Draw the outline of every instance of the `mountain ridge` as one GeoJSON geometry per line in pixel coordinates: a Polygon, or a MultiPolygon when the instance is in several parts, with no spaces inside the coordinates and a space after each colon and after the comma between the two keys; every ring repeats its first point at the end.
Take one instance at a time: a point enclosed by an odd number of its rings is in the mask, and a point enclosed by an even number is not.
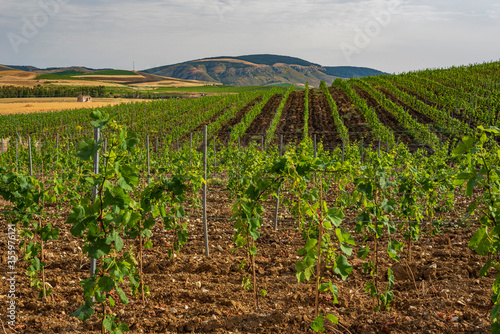
{"type": "Polygon", "coordinates": [[[384,72],[371,68],[366,67],[344,66],[325,66],[326,72],[327,74],[344,78],[358,78],[366,76],[373,76],[389,74],[389,73],[384,72]]]}
{"type": "Polygon", "coordinates": [[[237,86],[258,85],[273,85],[290,84],[302,86],[307,82],[312,86],[318,86],[321,81],[331,84],[337,78],[361,77],[365,76],[387,74],[372,68],[348,66],[324,66],[295,57],[267,54],[255,54],[253,55],[212,57],[193,60],[174,64],[155,67],[143,70],[142,72],[188,80],[200,80],[237,86]]]}
{"type": "MultiPolygon", "coordinates": [[[[325,66],[295,57],[271,54],[253,54],[251,55],[210,57],[187,61],[170,65],[164,65],[146,69],[140,72],[148,74],[184,80],[196,80],[214,84],[220,84],[238,86],[249,86],[290,85],[304,86],[307,82],[313,87],[318,87],[321,81],[331,84],[337,78],[356,78],[375,75],[388,74],[371,68],[351,66],[325,66]]],[[[4,65],[3,70],[13,69],[42,74],[56,74],[60,72],[75,71],[86,73],[91,73],[110,69],[95,69],[83,66],[53,67],[42,69],[34,66],[18,65],[4,65]]]]}
{"type": "Polygon", "coordinates": [[[65,71],[77,71],[85,73],[89,73],[106,70],[110,70],[112,68],[97,69],[81,66],[54,67],[44,68],[44,69],[29,65],[3,65],[12,69],[24,71],[29,72],[35,72],[41,74],[48,74],[57,73],[65,71]]]}

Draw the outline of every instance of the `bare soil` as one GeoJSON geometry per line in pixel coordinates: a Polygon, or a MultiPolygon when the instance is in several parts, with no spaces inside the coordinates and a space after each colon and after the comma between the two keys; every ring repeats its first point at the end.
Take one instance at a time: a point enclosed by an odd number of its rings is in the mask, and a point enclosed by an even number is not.
{"type": "Polygon", "coordinates": [[[376,138],[373,138],[372,132],[370,127],[362,113],[357,107],[353,105],[346,93],[341,89],[337,87],[328,88],[334,101],[336,102],[339,115],[348,130],[350,143],[362,142],[364,146],[368,146],[374,142],[376,138]]]}
{"type": "Polygon", "coordinates": [[[266,137],[266,132],[269,128],[283,97],[279,95],[275,95],[269,99],[269,100],[263,108],[261,112],[254,120],[246,131],[245,134],[241,140],[242,144],[246,146],[252,141],[259,142],[261,141],[262,136],[266,137]]]}
{"type": "Polygon", "coordinates": [[[319,90],[311,90],[309,97],[309,115],[308,126],[309,134],[313,139],[315,134],[317,142],[322,142],[324,149],[331,151],[342,145],[342,141],[337,131],[332,114],[332,112],[322,91],[318,89],[319,90]]]}
{"type": "MultiPolygon", "coordinates": [[[[145,251],[144,259],[145,282],[150,286],[151,295],[143,306],[140,298],[129,296],[131,301],[126,307],[118,303],[113,312],[131,328],[131,333],[313,333],[309,326],[313,318],[314,284],[297,283],[295,265],[299,259],[297,252],[305,243],[286,209],[281,208],[279,230],[275,232],[267,219],[257,242],[258,251],[256,266],[259,288],[267,291],[266,298],[259,298],[259,309],[254,308],[253,293],[243,290],[241,283],[244,276],[251,276],[248,270],[238,270],[239,263],[246,256],[241,250],[234,252],[233,229],[228,219],[214,219],[209,222],[210,258],[204,256],[202,224],[200,219],[189,219],[190,239],[177,257],[168,259],[167,249],[171,247],[173,236],[163,230],[160,222],[153,230],[153,249],[145,251]]],[[[385,273],[390,266],[394,272],[396,285],[392,289],[395,299],[389,311],[374,312],[373,307],[375,303],[363,289],[370,277],[361,270],[364,262],[354,255],[348,259],[355,269],[345,282],[324,266],[322,273],[325,281],[331,279],[339,291],[339,304],[334,304],[331,295],[325,294],[320,295],[320,309],[340,318],[340,326],[326,324],[326,333],[489,333],[489,312],[492,307],[490,298],[494,272],[484,278],[477,277],[484,260],[469,249],[467,244],[473,232],[470,228],[443,227],[440,234],[432,235],[431,225],[423,225],[421,239],[413,248],[413,260],[409,262],[406,249],[399,264],[389,259],[385,250],[387,237],[379,239],[379,258],[380,272],[385,273]]],[[[7,333],[97,333],[101,330],[96,315],[84,323],[70,316],[79,306],[83,299],[79,281],[88,277],[89,261],[81,252],[82,244],[71,235],[63,217],[50,219],[61,231],[60,240],[46,243],[46,280],[53,288],[53,294],[45,301],[38,299],[38,293],[29,286],[22,250],[18,248],[19,261],[16,270],[16,330],[7,326],[6,312],[8,285],[5,281],[7,277],[6,252],[1,253],[0,276],[4,281],[0,288],[0,317],[7,333]]],[[[230,217],[232,202],[222,187],[212,186],[209,195],[209,217],[230,217]]],[[[7,228],[0,232],[0,248],[7,249],[7,228]]],[[[266,204],[265,218],[270,219],[274,202],[270,200],[266,204]]],[[[387,276],[382,274],[379,288],[384,289],[387,284],[387,276]]],[[[356,212],[348,210],[345,221],[353,221],[356,212]]],[[[456,221],[462,213],[452,212],[449,219],[456,221]]],[[[372,239],[366,243],[373,250],[375,245],[372,239]]],[[[351,231],[354,227],[351,222],[344,225],[351,231]]],[[[404,240],[398,233],[391,238],[404,240]]],[[[329,197],[330,201],[336,200],[333,192],[329,197]]],[[[359,246],[363,241],[357,238],[359,246]]]]}
{"type": "Polygon", "coordinates": [[[391,93],[384,89],[380,91],[387,96],[391,101],[405,109],[416,121],[422,124],[429,126],[431,130],[439,132],[440,139],[445,141],[449,140],[449,135],[441,130],[437,124],[429,117],[427,115],[423,114],[416,110],[412,106],[407,104],[400,99],[395,96],[391,93]]]}
{"type": "MultiPolygon", "coordinates": [[[[479,124],[470,116],[465,114],[463,108],[456,108],[450,112],[451,111],[443,111],[448,113],[451,117],[456,119],[461,122],[468,124],[470,121],[470,126],[475,128],[479,124]]],[[[422,102],[426,104],[430,105],[439,110],[443,110],[443,106],[433,103],[422,97],[416,92],[409,89],[398,84],[395,84],[397,88],[415,97],[422,102]]]]}
{"type": "Polygon", "coordinates": [[[379,120],[383,125],[392,130],[396,139],[400,142],[404,143],[408,148],[412,152],[416,152],[420,147],[418,143],[406,133],[404,128],[400,125],[396,118],[388,111],[383,108],[372,96],[359,87],[355,87],[355,91],[361,98],[365,99],[368,106],[374,108],[379,120]]]}
{"type": "Polygon", "coordinates": [[[224,125],[218,133],[217,136],[218,140],[222,143],[227,143],[230,138],[232,128],[236,125],[239,124],[247,112],[255,105],[259,103],[262,99],[262,97],[258,97],[250,102],[244,107],[240,109],[234,117],[229,120],[229,122],[224,125]]]}
{"type": "Polygon", "coordinates": [[[431,119],[427,116],[417,111],[403,102],[395,96],[386,90],[384,89],[379,90],[385,95],[393,102],[409,112],[410,115],[418,122],[424,124],[432,124],[434,123],[432,119],[431,119]]]}
{"type": "Polygon", "coordinates": [[[279,145],[281,136],[283,136],[283,145],[286,146],[291,144],[296,145],[302,141],[304,134],[304,114],[305,108],[304,104],[305,98],[305,91],[292,91],[289,96],[283,110],[277,127],[275,133],[273,144],[279,145]]]}

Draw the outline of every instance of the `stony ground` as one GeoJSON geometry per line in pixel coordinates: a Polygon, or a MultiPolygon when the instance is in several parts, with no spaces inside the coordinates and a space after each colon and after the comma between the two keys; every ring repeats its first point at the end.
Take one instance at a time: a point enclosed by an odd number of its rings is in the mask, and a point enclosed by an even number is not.
{"type": "MultiPolygon", "coordinates": [[[[155,228],[152,240],[155,246],[144,254],[145,279],[152,293],[143,306],[139,297],[131,297],[131,302],[125,306],[119,304],[112,311],[131,327],[131,333],[313,333],[309,327],[314,315],[314,284],[297,283],[295,265],[299,258],[296,252],[305,244],[292,221],[283,222],[275,232],[267,220],[258,243],[258,255],[256,261],[258,288],[267,290],[265,298],[259,298],[259,308],[254,307],[253,293],[242,289],[243,276],[250,276],[250,272],[238,269],[239,262],[247,255],[240,251],[233,252],[233,229],[229,220],[210,221],[210,257],[204,257],[202,224],[200,219],[191,219],[189,223],[190,239],[177,257],[168,259],[167,250],[171,246],[172,236],[162,230],[160,225],[155,228]]],[[[331,278],[339,291],[339,304],[334,304],[330,295],[320,295],[320,310],[336,315],[340,320],[340,325],[326,325],[326,333],[489,333],[490,294],[495,272],[484,278],[477,277],[484,260],[469,249],[467,245],[475,227],[442,227],[440,233],[433,235],[431,225],[423,228],[421,239],[412,249],[412,262],[408,258],[407,248],[403,251],[401,263],[390,260],[386,252],[387,238],[379,240],[380,272],[385,273],[390,266],[395,274],[394,300],[389,311],[374,312],[375,301],[366,293],[364,286],[371,277],[362,271],[363,261],[354,255],[348,259],[355,269],[345,282],[325,267],[322,273],[326,280],[331,278]]],[[[6,281],[8,269],[6,262],[7,227],[0,232],[0,246],[3,251],[0,266],[1,285],[0,290],[0,318],[3,324],[2,333],[97,333],[101,329],[96,316],[84,323],[70,316],[79,306],[83,299],[83,290],[78,282],[88,277],[89,261],[81,252],[81,243],[71,235],[63,217],[51,219],[61,230],[60,240],[46,244],[47,269],[46,274],[47,281],[53,288],[53,294],[46,300],[40,300],[24,273],[27,267],[22,260],[22,249],[18,249],[21,258],[17,265],[16,288],[17,317],[15,329],[7,326],[6,309],[8,286],[6,281]]],[[[209,216],[230,217],[231,202],[223,191],[212,191],[209,198],[210,208],[209,216]]],[[[385,274],[378,286],[383,289],[388,284],[385,274]]],[[[347,212],[346,220],[354,219],[355,212],[347,212]]],[[[270,201],[266,217],[271,218],[272,205],[270,201]]],[[[374,241],[368,241],[369,248],[374,249],[374,241]]],[[[281,218],[289,219],[284,209],[281,218]]],[[[353,230],[354,224],[346,224],[347,228],[353,230]]]]}

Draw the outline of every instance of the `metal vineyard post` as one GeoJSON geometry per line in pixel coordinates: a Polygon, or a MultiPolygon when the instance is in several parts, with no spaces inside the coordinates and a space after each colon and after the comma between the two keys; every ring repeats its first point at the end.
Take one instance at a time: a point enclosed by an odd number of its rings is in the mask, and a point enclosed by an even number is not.
{"type": "MultiPolygon", "coordinates": [[[[94,174],[97,175],[99,174],[99,151],[97,151],[94,155],[93,168],[94,174]]],[[[96,259],[92,258],[90,260],[90,271],[91,277],[95,275],[96,268],[97,262],[96,264],[96,259]]],[[[94,139],[96,143],[99,141],[100,133],[100,129],[98,128],[94,128],[94,139]]],[[[94,204],[97,197],[97,194],[98,190],[96,185],[93,187],[92,202],[94,204]]]]}
{"type": "Polygon", "coordinates": [[[206,257],[210,257],[208,239],[207,215],[207,127],[208,126],[204,125],[203,132],[203,177],[204,181],[203,188],[203,198],[202,202],[203,208],[203,225],[204,233],[205,253],[206,257]]]}

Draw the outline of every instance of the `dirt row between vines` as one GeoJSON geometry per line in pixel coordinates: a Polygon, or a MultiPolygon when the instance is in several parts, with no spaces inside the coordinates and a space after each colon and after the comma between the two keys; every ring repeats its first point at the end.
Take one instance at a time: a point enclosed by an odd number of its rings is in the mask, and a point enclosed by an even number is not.
{"type": "Polygon", "coordinates": [[[273,143],[275,145],[279,145],[281,136],[283,136],[284,151],[287,145],[298,145],[302,140],[304,135],[303,131],[304,127],[304,116],[305,108],[304,104],[305,96],[305,91],[293,91],[289,95],[281,115],[277,128],[276,127],[273,143]]]}
{"type": "Polygon", "coordinates": [[[347,129],[349,134],[349,139],[351,143],[362,142],[364,146],[369,146],[374,144],[377,139],[373,136],[371,129],[361,111],[357,107],[353,105],[346,93],[340,87],[329,88],[330,93],[337,106],[339,115],[347,129]]]}
{"type": "MultiPolygon", "coordinates": [[[[331,151],[343,144],[337,132],[331,110],[325,97],[321,90],[310,90],[308,129],[310,137],[316,136],[318,142],[322,142],[324,148],[331,151]]],[[[331,87],[329,91],[336,104],[340,116],[348,131],[351,144],[363,142],[364,147],[376,147],[379,139],[374,137],[372,130],[360,110],[352,104],[346,93],[341,89],[331,87]]],[[[303,139],[304,115],[304,109],[305,91],[295,91],[290,94],[284,108],[272,143],[278,146],[282,135],[284,145],[297,144],[303,139]]],[[[241,139],[241,144],[247,146],[250,142],[261,143],[274,117],[281,100],[281,96],[275,95],[266,103],[261,112],[252,122],[241,139]]],[[[411,152],[415,152],[421,146],[407,134],[393,115],[386,110],[371,96],[359,87],[355,87],[356,92],[366,101],[368,106],[374,108],[381,122],[395,133],[395,138],[408,146],[411,152]]],[[[227,143],[230,135],[231,128],[240,123],[245,114],[259,100],[254,100],[242,109],[226,124],[222,127],[217,136],[222,143],[227,143]]],[[[417,121],[429,124],[433,121],[428,117],[407,106],[386,91],[382,91],[388,98],[399,105],[403,105],[417,121]]],[[[216,121],[215,116],[209,121],[216,121]]]]}
{"type": "MultiPolygon", "coordinates": [[[[204,127],[204,126],[216,121],[219,117],[220,117],[228,110],[233,107],[236,103],[234,103],[220,110],[220,111],[213,115],[210,119],[196,127],[192,132],[202,132],[204,127]]],[[[190,134],[187,134],[182,140],[181,142],[187,141],[190,140],[190,134]]]]}
{"type": "Polygon", "coordinates": [[[342,145],[342,141],[337,132],[336,134],[336,127],[333,119],[332,112],[325,97],[323,92],[320,90],[311,90],[309,94],[309,116],[308,125],[309,135],[313,137],[316,133],[317,142],[322,142],[323,146],[325,150],[332,150],[342,145]]]}
{"type": "Polygon", "coordinates": [[[262,138],[262,136],[266,137],[266,132],[269,128],[283,97],[279,95],[273,95],[262,109],[261,113],[255,118],[246,131],[241,141],[244,146],[248,146],[252,141],[260,143],[262,138]]]}
{"type": "Polygon", "coordinates": [[[222,143],[228,143],[230,139],[231,131],[233,127],[241,122],[243,118],[250,110],[253,106],[259,103],[262,99],[262,97],[257,97],[246,105],[246,106],[240,109],[233,118],[232,118],[225,124],[222,127],[217,134],[213,135],[209,135],[210,139],[216,136],[218,140],[222,143]]]}
{"type": "Polygon", "coordinates": [[[438,104],[432,102],[420,96],[417,92],[399,84],[393,83],[396,87],[404,92],[417,98],[418,100],[439,110],[442,112],[449,113],[450,117],[451,117],[463,123],[468,124],[470,121],[470,126],[474,128],[478,126],[477,121],[470,116],[464,113],[464,108],[456,108],[450,113],[442,106],[438,104]]]}
{"type": "Polygon", "coordinates": [[[440,139],[445,141],[449,140],[450,134],[445,133],[440,131],[442,131],[436,123],[428,116],[423,114],[418,111],[412,106],[404,102],[393,94],[384,89],[379,90],[388,97],[391,101],[400,106],[404,109],[418,122],[425,125],[429,126],[432,131],[437,131],[442,133],[437,133],[437,135],[440,139]]]}
{"type": "MultiPolygon", "coordinates": [[[[145,283],[150,287],[151,294],[144,307],[138,297],[129,296],[131,301],[126,307],[118,303],[113,312],[129,326],[132,333],[313,333],[309,326],[313,319],[314,283],[297,283],[295,264],[300,258],[297,253],[305,244],[287,208],[280,207],[280,222],[278,231],[273,230],[270,221],[266,220],[256,244],[258,248],[256,263],[258,288],[267,290],[266,298],[259,298],[259,309],[254,308],[253,294],[242,289],[243,276],[250,276],[251,271],[238,269],[240,262],[247,256],[240,250],[234,252],[232,222],[222,217],[230,217],[233,202],[222,186],[210,186],[208,216],[223,218],[209,221],[210,258],[204,257],[202,219],[188,220],[189,240],[178,256],[170,260],[166,254],[173,241],[172,233],[163,230],[161,221],[153,230],[153,249],[145,251],[144,260],[145,283]]],[[[413,248],[413,262],[403,260],[399,263],[389,259],[383,245],[387,245],[387,236],[379,240],[379,255],[381,278],[380,289],[387,287],[387,278],[384,274],[390,266],[395,274],[394,300],[389,311],[373,312],[374,302],[363,288],[370,278],[362,269],[364,263],[373,258],[374,253],[365,261],[356,257],[357,246],[349,259],[354,271],[344,282],[328,268],[323,266],[322,275],[327,280],[331,279],[338,288],[338,304],[333,303],[332,296],[326,293],[320,295],[320,309],[340,318],[340,326],[326,324],[326,333],[489,333],[489,312],[493,307],[490,298],[494,272],[484,278],[477,277],[484,260],[469,249],[467,244],[473,232],[470,228],[442,227],[441,234],[433,235],[430,225],[423,225],[420,241],[413,248]]],[[[17,264],[16,287],[16,312],[17,318],[15,332],[6,325],[5,333],[99,333],[100,327],[96,315],[84,323],[70,316],[83,300],[83,290],[78,282],[88,277],[89,261],[81,252],[82,243],[69,234],[70,226],[64,223],[64,218],[55,218],[50,221],[61,230],[60,239],[46,243],[47,281],[53,288],[53,295],[46,301],[40,301],[24,273],[27,267],[22,258],[22,250],[18,249],[20,260],[17,264]]],[[[0,319],[6,324],[8,283],[0,286],[0,319]]],[[[460,212],[447,212],[445,219],[458,222],[466,206],[465,201],[460,212]]],[[[7,277],[6,253],[2,252],[0,274],[4,282],[7,277]]],[[[265,202],[265,219],[273,218],[274,200],[265,202]]],[[[0,248],[7,250],[6,228],[0,232],[0,248]]],[[[347,210],[345,221],[353,221],[358,212],[347,210]]],[[[332,204],[340,193],[333,191],[326,196],[332,204]]],[[[344,223],[345,228],[352,231],[355,226],[351,223],[344,223]]],[[[374,239],[367,241],[367,246],[374,250],[374,239]]],[[[198,210],[190,209],[190,215],[199,216],[198,210]]],[[[400,234],[394,234],[393,239],[404,240],[400,234]]],[[[357,234],[356,239],[358,246],[363,242],[357,234]]],[[[125,249],[132,243],[128,239],[125,249]]],[[[457,195],[457,204],[462,200],[457,195]]]]}
{"type": "Polygon", "coordinates": [[[406,130],[401,126],[397,120],[390,112],[386,110],[380,105],[376,99],[362,89],[358,87],[354,87],[357,94],[366,101],[368,107],[372,107],[375,111],[377,115],[380,122],[385,126],[390,129],[394,132],[394,137],[406,145],[411,152],[416,152],[419,146],[410,136],[403,132],[406,130]]]}

